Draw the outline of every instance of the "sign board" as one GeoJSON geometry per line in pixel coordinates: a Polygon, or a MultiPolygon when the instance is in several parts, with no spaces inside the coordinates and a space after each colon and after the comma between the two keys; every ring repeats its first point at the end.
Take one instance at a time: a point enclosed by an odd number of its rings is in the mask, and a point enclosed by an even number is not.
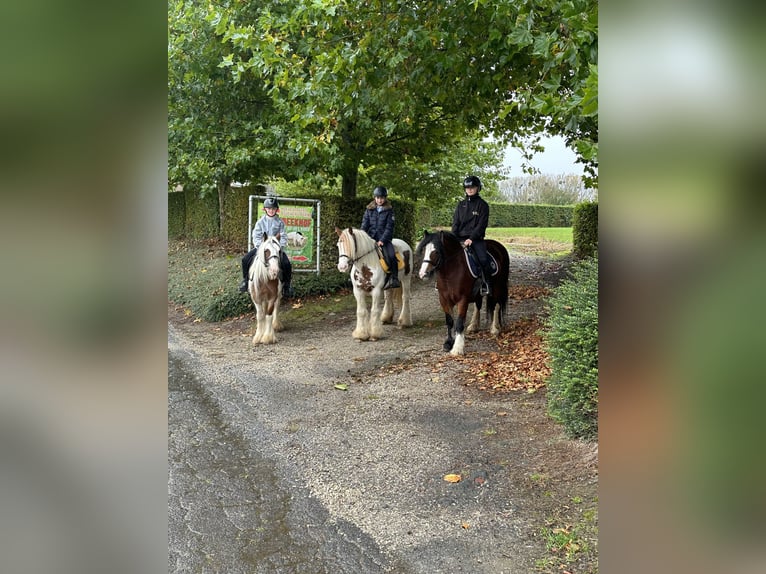
{"type": "MultiPolygon", "coordinates": [[[[293,265],[293,271],[320,272],[319,251],[320,239],[319,235],[321,211],[321,201],[297,198],[279,197],[279,217],[285,223],[288,239],[285,251],[293,265]]],[[[253,248],[251,233],[258,219],[262,214],[262,205],[267,196],[250,195],[249,200],[248,235],[248,250],[253,248]]]]}

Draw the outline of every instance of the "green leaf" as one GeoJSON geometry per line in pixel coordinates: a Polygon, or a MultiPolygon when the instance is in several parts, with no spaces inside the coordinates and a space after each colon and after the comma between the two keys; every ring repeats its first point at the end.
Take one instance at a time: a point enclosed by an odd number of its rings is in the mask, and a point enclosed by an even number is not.
{"type": "Polygon", "coordinates": [[[348,389],[348,385],[343,383],[339,383],[334,385],[334,388],[338,390],[347,391],[348,389]]]}

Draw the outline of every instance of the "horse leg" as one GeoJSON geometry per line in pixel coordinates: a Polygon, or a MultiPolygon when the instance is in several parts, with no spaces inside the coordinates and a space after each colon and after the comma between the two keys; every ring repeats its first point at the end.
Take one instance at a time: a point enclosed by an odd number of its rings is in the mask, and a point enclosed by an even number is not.
{"type": "Polygon", "coordinates": [[[263,327],[264,318],[264,311],[262,305],[255,303],[256,311],[256,331],[251,344],[256,345],[261,343],[261,339],[263,335],[264,325],[263,327]]]}
{"type": "Polygon", "coordinates": [[[357,339],[364,342],[370,338],[369,331],[369,313],[366,304],[366,293],[354,284],[354,293],[357,303],[356,319],[357,318],[356,326],[352,334],[353,338],[357,339]]]}
{"type": "Polygon", "coordinates": [[[394,308],[394,303],[395,295],[393,296],[391,295],[391,291],[399,291],[398,289],[396,290],[384,290],[384,298],[383,309],[381,315],[381,323],[388,324],[393,322],[394,308]]]}
{"type": "Polygon", "coordinates": [[[407,327],[412,326],[411,305],[410,307],[411,295],[411,274],[405,274],[400,280],[402,287],[396,291],[397,302],[399,303],[401,309],[397,323],[398,327],[407,327]]]}
{"type": "Polygon", "coordinates": [[[457,317],[455,323],[455,341],[450,354],[455,355],[464,355],[465,337],[464,329],[468,303],[467,301],[463,302],[461,301],[457,307],[457,317]]]}
{"type": "Polygon", "coordinates": [[[263,344],[272,344],[276,342],[275,334],[273,328],[273,315],[268,314],[265,315],[263,323],[264,325],[263,333],[260,342],[263,344]]]}
{"type": "Polygon", "coordinates": [[[475,302],[475,306],[470,321],[466,327],[465,332],[467,334],[478,332],[481,328],[481,316],[482,298],[478,298],[475,302]]]}
{"type": "Polygon", "coordinates": [[[375,341],[382,337],[383,333],[381,318],[383,292],[382,288],[374,288],[372,292],[372,301],[369,320],[369,330],[370,340],[375,341]]]}
{"type": "Polygon", "coordinates": [[[493,302],[492,306],[487,310],[491,310],[492,319],[490,331],[491,335],[495,336],[499,335],[501,328],[500,315],[501,317],[501,306],[493,302]]]}
{"type": "Polygon", "coordinates": [[[279,312],[279,308],[281,300],[281,286],[280,284],[277,298],[275,302],[273,311],[272,316],[272,327],[274,332],[283,331],[284,326],[280,319],[279,312]]]}
{"type": "Polygon", "coordinates": [[[454,344],[454,340],[452,335],[452,331],[454,323],[452,315],[448,312],[445,312],[445,320],[447,328],[447,337],[443,345],[444,351],[451,351],[454,344]]]}

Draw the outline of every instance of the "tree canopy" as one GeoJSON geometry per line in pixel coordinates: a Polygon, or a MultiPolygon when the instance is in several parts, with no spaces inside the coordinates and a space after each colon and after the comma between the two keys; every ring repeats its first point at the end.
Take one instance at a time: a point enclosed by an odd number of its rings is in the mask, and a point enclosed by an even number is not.
{"type": "MultiPolygon", "coordinates": [[[[259,109],[218,110],[213,116],[225,121],[216,128],[229,130],[229,121],[239,124],[230,132],[244,137],[255,132],[285,153],[284,171],[313,165],[341,178],[343,196],[355,196],[360,171],[432,164],[468,138],[477,143],[490,134],[504,142],[520,142],[529,135],[544,131],[562,136],[593,171],[597,163],[597,4],[595,0],[398,1],[394,0],[262,0],[258,3],[219,1],[208,5],[206,18],[221,41],[199,56],[207,66],[219,56],[217,73],[229,72],[231,99],[260,101],[259,109]]],[[[238,149],[252,157],[265,151],[242,144],[238,149]]],[[[171,52],[171,68],[175,56],[194,58],[184,47],[171,52]]]]}

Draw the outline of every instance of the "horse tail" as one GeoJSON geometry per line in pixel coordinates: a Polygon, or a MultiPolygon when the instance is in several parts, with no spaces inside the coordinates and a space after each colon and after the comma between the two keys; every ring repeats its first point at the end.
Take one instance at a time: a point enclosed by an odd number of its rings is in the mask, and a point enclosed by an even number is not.
{"type": "MultiPolygon", "coordinates": [[[[496,292],[495,304],[499,306],[499,318],[501,326],[507,313],[509,291],[508,282],[510,271],[510,258],[507,249],[503,245],[496,241],[492,240],[486,240],[487,246],[497,261],[499,266],[499,270],[493,281],[497,290],[493,290],[493,294],[496,292]]],[[[488,320],[492,320],[490,306],[488,304],[486,311],[488,320]]]]}

